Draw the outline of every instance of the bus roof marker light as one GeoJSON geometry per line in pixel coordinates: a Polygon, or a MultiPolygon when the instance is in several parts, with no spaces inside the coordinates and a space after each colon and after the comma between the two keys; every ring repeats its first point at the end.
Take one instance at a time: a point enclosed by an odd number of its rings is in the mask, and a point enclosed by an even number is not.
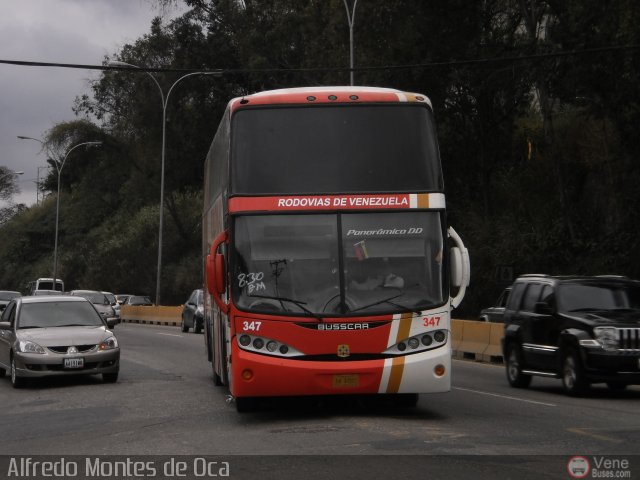
{"type": "Polygon", "coordinates": [[[312,102],[316,100],[316,97],[314,96],[308,96],[307,99],[308,101],[312,102]]]}
{"type": "Polygon", "coordinates": [[[350,100],[354,100],[354,101],[359,99],[360,98],[356,95],[350,95],[349,98],[350,100]]]}
{"type": "Polygon", "coordinates": [[[329,95],[328,98],[330,101],[334,101],[337,100],[338,97],[335,95],[329,95]]]}
{"type": "Polygon", "coordinates": [[[240,100],[240,104],[245,105],[250,102],[249,101],[249,100],[245,99],[247,98],[242,98],[244,99],[240,100]]]}

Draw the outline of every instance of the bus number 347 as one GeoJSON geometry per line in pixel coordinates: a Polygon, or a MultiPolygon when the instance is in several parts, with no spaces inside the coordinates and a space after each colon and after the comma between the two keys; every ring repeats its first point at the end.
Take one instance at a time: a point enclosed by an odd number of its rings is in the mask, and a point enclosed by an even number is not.
{"type": "Polygon", "coordinates": [[[435,316],[431,317],[426,317],[423,319],[424,321],[423,325],[426,327],[438,327],[440,322],[441,317],[439,316],[435,316]]]}
{"type": "Polygon", "coordinates": [[[262,321],[254,321],[248,322],[250,321],[244,321],[243,324],[243,331],[259,331],[261,326],[262,321]]]}

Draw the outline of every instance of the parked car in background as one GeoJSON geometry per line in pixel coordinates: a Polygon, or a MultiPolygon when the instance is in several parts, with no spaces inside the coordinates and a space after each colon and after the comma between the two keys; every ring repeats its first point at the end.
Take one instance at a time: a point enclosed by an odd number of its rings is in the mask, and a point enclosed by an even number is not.
{"type": "Polygon", "coordinates": [[[144,296],[132,295],[127,298],[127,299],[124,304],[124,305],[135,306],[152,306],[153,304],[148,296],[144,296]]]}
{"type": "Polygon", "coordinates": [[[116,299],[118,303],[118,304],[123,305],[126,301],[128,298],[132,296],[132,294],[115,294],[116,299]]]}
{"type": "Polygon", "coordinates": [[[56,291],[59,293],[64,292],[64,283],[61,279],[57,278],[55,282],[54,282],[53,278],[37,278],[39,279],[29,282],[27,286],[25,295],[34,295],[39,291],[56,291]]]}
{"type": "Polygon", "coordinates": [[[100,293],[102,293],[106,296],[114,310],[118,323],[122,322],[121,321],[121,307],[113,293],[104,291],[100,293]]]}
{"type": "Polygon", "coordinates": [[[200,333],[203,327],[204,321],[203,289],[195,289],[190,295],[186,303],[184,304],[182,312],[182,321],[181,326],[182,332],[186,332],[192,327],[194,333],[200,333]]]}
{"type": "Polygon", "coordinates": [[[27,377],[38,377],[68,375],[83,375],[102,374],[104,382],[116,382],[118,377],[120,352],[117,339],[105,321],[85,298],[76,296],[30,296],[16,298],[11,301],[0,318],[0,378],[10,371],[12,385],[17,388],[23,386],[27,377]]]}
{"type": "Polygon", "coordinates": [[[85,290],[74,290],[69,293],[70,296],[80,296],[90,301],[103,319],[106,321],[112,320],[112,324],[114,325],[118,323],[114,310],[108,298],[101,291],[85,290]]]}
{"type": "Polygon", "coordinates": [[[10,301],[15,298],[21,296],[21,292],[13,291],[0,291],[0,312],[3,311],[10,301]]]}
{"type": "Polygon", "coordinates": [[[32,296],[49,296],[53,295],[57,296],[62,295],[66,295],[67,293],[62,292],[54,290],[37,290],[33,291],[32,296]]]}
{"type": "Polygon", "coordinates": [[[508,383],[514,387],[523,388],[529,385],[533,375],[561,379],[565,392],[570,395],[583,395],[592,383],[606,383],[611,390],[624,389],[627,385],[640,384],[640,281],[618,276],[564,277],[541,275],[523,275],[514,282],[504,314],[505,326],[503,349],[508,383]]]}
{"type": "Polygon", "coordinates": [[[511,287],[506,287],[496,301],[493,307],[482,309],[479,316],[479,320],[482,321],[498,323],[502,323],[504,314],[505,307],[507,303],[509,295],[511,291],[511,287]]]}

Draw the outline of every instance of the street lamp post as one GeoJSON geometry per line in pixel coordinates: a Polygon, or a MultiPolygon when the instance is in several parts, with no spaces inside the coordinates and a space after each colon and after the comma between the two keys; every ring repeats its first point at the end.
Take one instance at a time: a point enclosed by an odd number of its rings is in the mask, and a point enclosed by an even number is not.
{"type": "MultiPolygon", "coordinates": [[[[159,217],[158,249],[157,268],[156,291],[155,301],[156,305],[160,305],[161,281],[162,257],[163,221],[164,200],[165,156],[166,130],[166,111],[170,95],[175,86],[181,81],[186,78],[197,75],[209,75],[220,76],[221,72],[192,72],[184,75],[177,79],[171,86],[165,96],[164,92],[156,77],[149,72],[144,71],[153,81],[158,88],[161,97],[162,109],[162,136],[161,159],[161,175],[160,194],[159,217]]],[[[122,61],[112,60],[107,63],[111,66],[124,66],[135,69],[141,69],[139,66],[122,61]]]]}
{"type": "MultiPolygon", "coordinates": [[[[39,199],[40,179],[40,172],[42,168],[48,168],[45,166],[38,166],[37,169],[36,192],[36,205],[40,204],[39,203],[39,199]]],[[[37,142],[41,144],[44,149],[44,142],[41,140],[36,138],[25,136],[18,135],[17,138],[23,140],[32,140],[37,142]]]]}
{"type": "Polygon", "coordinates": [[[83,146],[98,146],[103,143],[99,141],[89,141],[80,143],[73,146],[67,151],[59,167],[57,161],[53,162],[57,171],[57,183],[56,214],[55,229],[54,252],[53,275],[53,284],[55,288],[57,277],[57,253],[58,241],[59,219],[60,192],[61,176],[61,172],[70,153],[77,148],[83,146]]]}
{"type": "MultiPolygon", "coordinates": [[[[53,279],[53,284],[55,288],[57,277],[57,250],[58,242],[59,220],[60,191],[61,179],[61,172],[70,153],[77,148],[81,146],[97,146],[103,143],[99,141],[90,141],[88,142],[83,142],[75,145],[68,149],[62,161],[59,166],[57,161],[52,162],[56,168],[57,172],[57,184],[56,207],[55,236],[54,241],[53,279]]],[[[23,140],[33,140],[38,142],[42,145],[45,145],[43,141],[32,137],[18,135],[17,138],[23,140]]]]}
{"type": "Polygon", "coordinates": [[[353,29],[355,21],[355,13],[357,5],[358,0],[354,0],[353,6],[351,12],[348,5],[347,0],[343,0],[346,11],[349,28],[350,36],[349,34],[350,46],[350,85],[353,86],[354,84],[354,48],[353,29]]]}

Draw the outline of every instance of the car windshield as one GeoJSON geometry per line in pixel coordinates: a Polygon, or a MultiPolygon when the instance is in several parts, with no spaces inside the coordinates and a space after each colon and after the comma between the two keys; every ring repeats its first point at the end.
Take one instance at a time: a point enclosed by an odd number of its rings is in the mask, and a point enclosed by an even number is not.
{"type": "Polygon", "coordinates": [[[102,304],[109,303],[105,295],[101,293],[97,292],[83,291],[75,292],[74,295],[83,297],[92,302],[90,303],[104,305],[102,304]]]}
{"type": "Polygon", "coordinates": [[[129,304],[134,305],[149,305],[151,304],[151,300],[147,297],[137,296],[133,296],[129,298],[129,304]]]}
{"type": "Polygon", "coordinates": [[[558,310],[565,313],[569,312],[593,310],[620,310],[631,309],[636,310],[640,309],[640,285],[633,283],[626,284],[622,283],[610,284],[579,284],[576,283],[559,285],[557,298],[558,310]]]}
{"type": "Polygon", "coordinates": [[[58,301],[54,302],[28,303],[22,304],[17,322],[17,329],[58,327],[67,326],[103,326],[104,324],[100,317],[93,307],[89,303],[83,302],[67,302],[58,301]]]}
{"type": "Polygon", "coordinates": [[[117,303],[116,300],[115,296],[112,294],[104,294],[105,296],[108,300],[110,304],[114,304],[117,303]]]}
{"type": "Polygon", "coordinates": [[[233,259],[232,296],[239,308],[250,311],[275,312],[312,316],[366,315],[422,310],[444,304],[442,259],[443,231],[439,212],[415,212],[299,215],[238,216],[235,225],[235,255],[233,259]]]}
{"type": "Polygon", "coordinates": [[[20,296],[20,292],[6,291],[0,291],[0,301],[8,301],[19,296],[20,296]]]}

